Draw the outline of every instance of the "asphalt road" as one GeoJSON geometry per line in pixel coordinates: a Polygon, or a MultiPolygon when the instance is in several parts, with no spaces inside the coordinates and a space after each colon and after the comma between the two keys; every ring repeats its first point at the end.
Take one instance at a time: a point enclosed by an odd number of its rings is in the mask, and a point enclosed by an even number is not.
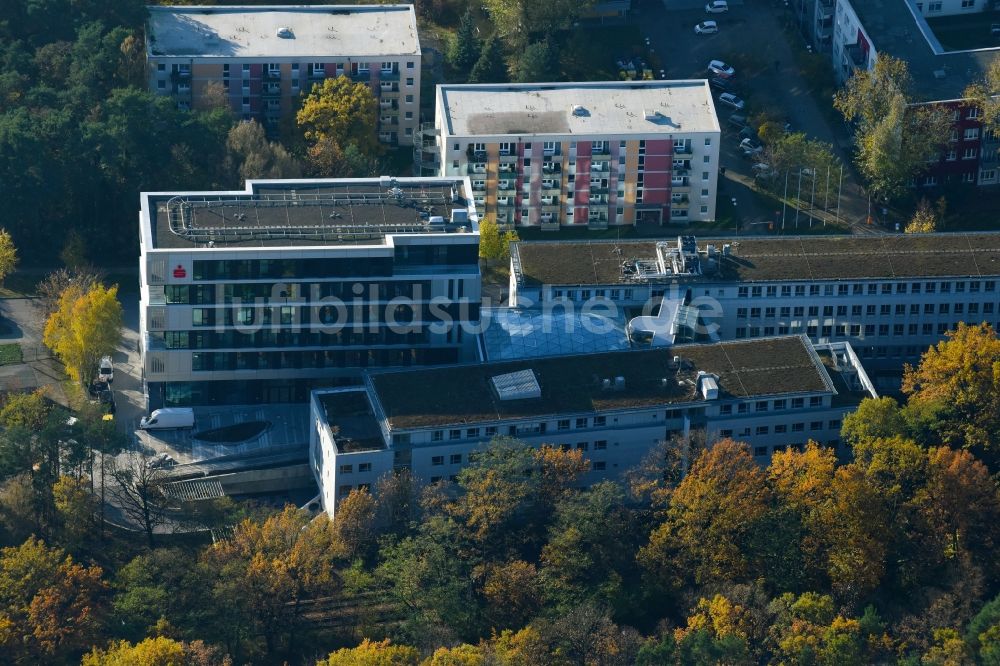
{"type": "MultiPolygon", "coordinates": [[[[643,32],[663,63],[666,79],[705,78],[707,62],[720,58],[737,68],[737,93],[748,101],[746,113],[766,106],[780,109],[796,131],[803,131],[810,137],[833,145],[835,151],[845,164],[850,164],[851,155],[839,145],[844,139],[828,122],[796,64],[793,49],[805,49],[804,41],[796,39],[790,44],[782,25],[787,8],[774,2],[730,3],[730,12],[706,15],[701,2],[695,9],[666,9],[679,5],[668,2],[648,1],[641,6],[640,23],[643,32]],[[721,31],[714,35],[696,35],[692,29],[697,23],[707,19],[717,20],[721,31]]],[[[727,172],[720,180],[720,195],[735,196],[748,217],[766,219],[773,217],[773,211],[753,210],[753,199],[747,186],[752,182],[751,162],[739,157],[737,131],[725,122],[734,110],[717,104],[717,110],[723,130],[722,163],[727,172]]],[[[867,202],[849,170],[845,167],[840,216],[850,224],[863,222],[867,213],[867,202]]]]}

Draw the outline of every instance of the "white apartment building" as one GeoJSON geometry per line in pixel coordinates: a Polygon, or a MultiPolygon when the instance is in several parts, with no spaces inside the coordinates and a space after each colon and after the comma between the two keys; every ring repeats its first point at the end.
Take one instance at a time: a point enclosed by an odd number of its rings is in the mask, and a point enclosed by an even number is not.
{"type": "Polygon", "coordinates": [[[666,225],[714,219],[719,160],[720,129],[711,93],[706,80],[625,82],[438,85],[434,127],[422,130],[423,153],[435,152],[423,160],[439,166],[441,176],[469,176],[479,211],[501,223],[546,229],[573,228],[605,229],[616,225],[666,225]]]}
{"type": "Polygon", "coordinates": [[[141,195],[140,230],[140,342],[147,407],[192,405],[308,402],[311,389],[357,382],[364,368],[455,363],[477,359],[478,341],[464,330],[479,321],[480,290],[478,218],[466,178],[382,178],[359,179],[248,181],[245,190],[225,192],[148,192],[141,195]]]}
{"type": "Polygon", "coordinates": [[[209,83],[221,84],[237,117],[258,120],[273,131],[281,118],[295,112],[298,97],[329,77],[345,76],[370,86],[379,103],[378,137],[386,144],[411,145],[419,121],[421,50],[413,5],[371,5],[249,6],[148,6],[147,59],[150,91],[174,96],[183,109],[203,104],[209,83]]]}
{"type": "MultiPolygon", "coordinates": [[[[512,307],[557,309],[611,308],[631,320],[632,333],[656,330],[656,317],[638,321],[632,317],[654,313],[662,302],[669,306],[663,325],[679,338],[705,341],[765,338],[777,335],[804,335],[817,344],[848,341],[869,368],[897,368],[905,361],[914,362],[925,349],[962,323],[988,322],[1000,329],[1000,233],[957,233],[953,234],[700,239],[689,237],[672,241],[586,242],[520,242],[512,247],[510,301],[512,307]],[[685,331],[679,313],[695,311],[697,331],[685,331]],[[694,249],[685,255],[677,249],[684,240],[694,249]]],[[[672,337],[654,338],[653,344],[670,344],[672,337]]]]}
{"type": "Polygon", "coordinates": [[[863,398],[877,395],[848,342],[815,346],[800,335],[757,340],[531,359],[398,372],[366,372],[363,387],[315,391],[311,401],[310,461],[326,511],[333,515],[337,502],[358,487],[371,488],[382,475],[404,468],[426,483],[453,480],[472,455],[498,436],[513,436],[533,446],[547,444],[580,450],[591,463],[584,484],[618,476],[637,464],[654,445],[702,431],[708,444],[728,436],[749,443],[757,460],[765,464],[773,452],[813,440],[831,447],[839,446],[841,421],[863,398]]]}

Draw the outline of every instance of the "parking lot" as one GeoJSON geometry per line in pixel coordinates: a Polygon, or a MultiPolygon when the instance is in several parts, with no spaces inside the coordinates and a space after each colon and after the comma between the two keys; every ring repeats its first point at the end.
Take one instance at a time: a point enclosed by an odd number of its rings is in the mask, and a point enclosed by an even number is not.
{"type": "MultiPolygon", "coordinates": [[[[790,41],[782,27],[785,9],[783,3],[764,3],[751,5],[730,1],[728,12],[711,14],[705,13],[703,0],[694,9],[689,1],[657,0],[642,3],[638,19],[643,32],[659,56],[667,79],[705,78],[707,64],[714,59],[722,60],[736,68],[734,92],[746,101],[746,108],[739,113],[746,115],[768,108],[778,111],[791,125],[794,131],[804,132],[810,137],[833,145],[844,164],[849,164],[850,154],[838,146],[834,131],[823,114],[797,66],[793,48],[800,49],[805,47],[796,36],[790,41]],[[695,35],[694,26],[705,19],[718,22],[719,33],[710,35],[695,35]]],[[[727,170],[720,182],[720,201],[736,197],[744,220],[773,219],[774,210],[761,210],[748,188],[752,180],[753,162],[740,157],[738,130],[725,122],[734,110],[717,103],[717,111],[723,131],[722,166],[727,170]]],[[[866,205],[849,171],[845,169],[841,217],[852,223],[860,222],[867,213],[866,205]]]]}

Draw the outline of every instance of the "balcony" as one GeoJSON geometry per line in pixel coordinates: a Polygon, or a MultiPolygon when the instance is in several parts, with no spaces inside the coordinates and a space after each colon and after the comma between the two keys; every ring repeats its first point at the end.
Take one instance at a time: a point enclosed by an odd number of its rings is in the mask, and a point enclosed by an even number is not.
{"type": "Polygon", "coordinates": [[[689,155],[693,153],[690,144],[686,143],[683,145],[675,145],[673,150],[674,154],[685,154],[689,155]]]}
{"type": "Polygon", "coordinates": [[[559,231],[560,227],[560,223],[558,217],[552,217],[548,218],[540,218],[540,226],[541,230],[546,231],[559,231]]]}
{"type": "Polygon", "coordinates": [[[516,165],[512,163],[505,163],[501,162],[498,166],[498,171],[501,173],[510,173],[512,174],[516,172],[516,165]]]}
{"type": "Polygon", "coordinates": [[[508,151],[501,151],[499,154],[499,162],[502,164],[508,164],[512,166],[517,162],[518,158],[518,154],[508,151]]]}
{"type": "Polygon", "coordinates": [[[496,202],[498,207],[510,207],[515,205],[515,198],[512,196],[497,196],[496,202]]]}
{"type": "Polygon", "coordinates": [[[467,174],[472,175],[483,175],[487,173],[487,165],[484,163],[475,162],[477,163],[469,163],[467,166],[467,174]]]}
{"type": "Polygon", "coordinates": [[[399,81],[400,77],[400,74],[398,70],[392,71],[380,70],[379,77],[381,81],[399,81]]]}
{"type": "Polygon", "coordinates": [[[843,51],[845,59],[845,65],[849,66],[855,69],[867,69],[867,59],[859,44],[855,43],[855,44],[845,46],[843,51]]]}
{"type": "Polygon", "coordinates": [[[281,97],[281,86],[280,82],[268,82],[263,85],[261,92],[262,97],[266,98],[281,97]]]}
{"type": "Polygon", "coordinates": [[[593,173],[605,173],[610,172],[610,164],[607,162],[592,162],[589,170],[593,173]]]}
{"type": "Polygon", "coordinates": [[[556,174],[561,173],[562,169],[560,163],[552,162],[543,162],[542,167],[542,174],[556,174]]]}
{"type": "Polygon", "coordinates": [[[602,218],[588,218],[588,222],[587,225],[589,230],[606,230],[608,227],[608,220],[606,216],[602,218]]]}
{"type": "Polygon", "coordinates": [[[383,110],[394,110],[398,108],[398,102],[394,99],[381,99],[379,102],[379,107],[383,110]]]}
{"type": "Polygon", "coordinates": [[[307,77],[310,81],[323,81],[326,77],[325,70],[317,69],[309,69],[307,77]]]}
{"type": "Polygon", "coordinates": [[[542,205],[547,206],[558,206],[559,202],[559,196],[542,196],[541,201],[542,205]]]}
{"type": "Polygon", "coordinates": [[[608,195],[598,194],[591,194],[588,200],[590,204],[607,204],[609,200],[608,195]]]}
{"type": "Polygon", "coordinates": [[[591,183],[589,190],[589,195],[608,195],[610,191],[608,186],[604,185],[591,183]]]}
{"type": "Polygon", "coordinates": [[[280,69],[265,69],[262,74],[263,81],[280,81],[281,77],[281,73],[280,69]]]}
{"type": "Polygon", "coordinates": [[[690,169],[691,162],[688,158],[684,160],[674,160],[672,166],[673,170],[690,169]]]}
{"type": "Polygon", "coordinates": [[[605,145],[603,146],[596,146],[592,147],[592,156],[596,159],[610,159],[610,145],[605,145]]]}
{"type": "Polygon", "coordinates": [[[688,177],[683,177],[681,178],[673,178],[671,181],[671,187],[675,190],[679,188],[690,188],[690,181],[688,177]]]}
{"type": "Polygon", "coordinates": [[[365,82],[371,80],[371,70],[368,69],[362,70],[359,69],[358,71],[352,71],[349,78],[357,82],[365,82]]]}

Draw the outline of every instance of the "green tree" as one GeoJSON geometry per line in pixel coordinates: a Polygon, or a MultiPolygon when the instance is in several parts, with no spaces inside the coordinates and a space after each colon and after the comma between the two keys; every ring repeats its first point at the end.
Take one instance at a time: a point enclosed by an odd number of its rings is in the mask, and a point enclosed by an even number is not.
{"type": "Polygon", "coordinates": [[[100,358],[111,354],[121,341],[122,309],[117,297],[117,286],[106,288],[100,285],[96,285],[85,292],[75,287],[68,288],[60,299],[59,307],[46,322],[43,339],[45,343],[66,366],[68,374],[78,383],[87,384],[96,373],[100,358]]]}
{"type": "Polygon", "coordinates": [[[469,83],[505,83],[508,79],[506,63],[506,57],[502,42],[496,35],[491,35],[484,44],[481,52],[471,71],[469,78],[469,83]]]}
{"type": "Polygon", "coordinates": [[[479,254],[480,258],[487,260],[487,264],[491,260],[499,260],[503,259],[504,252],[502,236],[499,227],[494,218],[490,217],[485,217],[479,224],[480,239],[479,244],[479,254]]]}
{"type": "Polygon", "coordinates": [[[991,326],[985,323],[974,325],[959,323],[958,329],[947,334],[947,339],[931,347],[924,353],[918,367],[905,367],[902,388],[908,399],[908,407],[918,408],[935,407],[937,418],[931,426],[941,442],[952,447],[971,447],[984,451],[992,451],[1000,434],[1000,342],[991,326]]]}
{"type": "Polygon", "coordinates": [[[95,648],[83,657],[82,666],[177,666],[181,664],[189,664],[193,666],[232,666],[232,660],[217,648],[205,645],[199,641],[188,643],[161,636],[145,639],[133,645],[125,641],[113,642],[106,650],[95,648]]]}
{"type": "Polygon", "coordinates": [[[480,50],[481,46],[477,34],[478,30],[475,23],[471,5],[463,15],[457,30],[449,45],[447,56],[450,64],[461,75],[467,75],[480,57],[480,50]]]}
{"type": "Polygon", "coordinates": [[[513,69],[513,80],[517,82],[540,82],[557,81],[560,77],[560,69],[557,49],[552,37],[548,36],[541,41],[531,43],[524,48],[517,57],[513,69]]]}
{"type": "Polygon", "coordinates": [[[886,438],[907,433],[907,423],[903,413],[896,401],[889,397],[884,396],[879,398],[867,398],[863,400],[855,411],[844,416],[841,431],[841,435],[845,442],[853,447],[857,444],[875,439],[886,438]]]}
{"type": "Polygon", "coordinates": [[[984,131],[995,131],[1000,130],[1000,56],[994,55],[984,72],[983,76],[979,80],[972,83],[965,89],[963,96],[972,105],[979,109],[979,118],[984,127],[984,131]]]}
{"type": "Polygon", "coordinates": [[[381,153],[381,147],[376,136],[377,116],[377,102],[369,86],[363,82],[353,82],[344,75],[334,78],[327,78],[321,84],[317,83],[305,97],[296,117],[298,125],[307,139],[314,143],[331,138],[340,146],[354,145],[364,153],[381,153]]]}
{"type": "Polygon", "coordinates": [[[5,428],[21,427],[33,431],[40,431],[46,424],[52,409],[51,404],[46,397],[43,390],[39,389],[31,393],[13,393],[7,395],[0,412],[0,424],[5,428]]]}
{"type": "Polygon", "coordinates": [[[569,28],[587,11],[595,4],[595,0],[554,0],[549,3],[541,3],[530,0],[484,0],[483,4],[499,34],[513,44],[522,45],[530,33],[545,33],[569,28]]]}
{"type": "Polygon", "coordinates": [[[940,105],[915,105],[909,91],[911,79],[907,64],[903,61],[883,54],[876,61],[872,70],[858,70],[835,96],[834,107],[850,122],[855,122],[856,164],[879,197],[894,198],[902,192],[908,179],[918,174],[938,155],[948,136],[950,125],[950,111],[940,105]]]}

